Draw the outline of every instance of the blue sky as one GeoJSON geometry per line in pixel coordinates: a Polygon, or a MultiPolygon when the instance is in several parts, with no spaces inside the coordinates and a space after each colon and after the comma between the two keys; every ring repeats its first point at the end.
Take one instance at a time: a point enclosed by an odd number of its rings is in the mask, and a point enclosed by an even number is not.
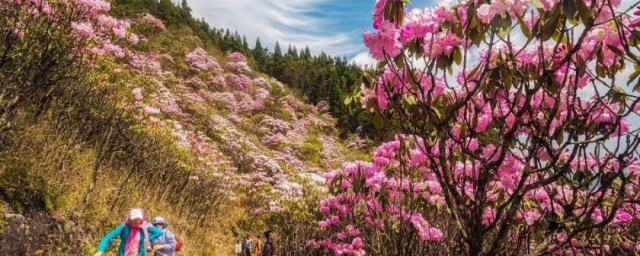
{"type": "MultiPolygon", "coordinates": [[[[374,0],[187,0],[192,9],[194,17],[204,17],[209,24],[215,27],[229,28],[247,36],[250,46],[254,45],[255,39],[259,36],[263,44],[272,49],[277,40],[284,49],[290,43],[301,49],[307,44],[314,54],[324,51],[333,55],[343,55],[350,59],[356,59],[360,62],[366,62],[371,58],[367,58],[367,51],[362,42],[362,29],[371,29],[371,14],[373,10],[374,0]]],[[[430,0],[414,0],[414,6],[422,8],[428,6],[430,0]]]]}

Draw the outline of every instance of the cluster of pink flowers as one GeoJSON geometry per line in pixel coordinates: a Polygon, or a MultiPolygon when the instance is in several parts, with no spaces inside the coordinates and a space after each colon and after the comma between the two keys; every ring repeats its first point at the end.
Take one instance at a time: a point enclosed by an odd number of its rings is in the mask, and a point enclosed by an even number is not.
{"type": "Polygon", "coordinates": [[[191,52],[186,54],[186,60],[187,64],[189,64],[192,69],[199,71],[204,71],[213,70],[221,73],[222,69],[216,60],[211,56],[203,49],[198,47],[191,52]]]}
{"type": "Polygon", "coordinates": [[[232,52],[234,53],[229,54],[227,61],[230,62],[247,62],[246,58],[242,53],[236,52],[232,52]]]}
{"type": "Polygon", "coordinates": [[[145,74],[157,76],[163,76],[163,70],[161,64],[153,58],[146,54],[141,53],[137,53],[129,51],[127,55],[129,56],[129,60],[128,67],[133,71],[140,74],[145,74]]]}
{"type": "Polygon", "coordinates": [[[94,30],[93,31],[93,26],[91,23],[87,22],[73,22],[71,25],[71,26],[76,32],[85,37],[89,37],[93,36],[94,30]]]}
{"type": "Polygon", "coordinates": [[[269,80],[263,77],[260,77],[253,79],[253,84],[257,86],[258,87],[264,88],[268,88],[270,84],[269,80]]]}
{"type": "Polygon", "coordinates": [[[285,133],[290,130],[291,130],[291,127],[289,123],[280,119],[276,119],[271,117],[265,117],[259,122],[260,126],[268,131],[268,132],[273,134],[278,133],[285,133]]]}
{"type": "Polygon", "coordinates": [[[166,31],[166,28],[163,22],[159,19],[152,15],[148,13],[144,13],[140,19],[140,21],[143,23],[150,24],[152,25],[161,31],[166,31]]]}
{"type": "Polygon", "coordinates": [[[242,74],[237,75],[235,74],[229,74],[227,75],[228,83],[234,90],[237,90],[247,92],[251,89],[251,84],[252,80],[248,77],[242,74]]]}
{"type": "Polygon", "coordinates": [[[215,76],[211,76],[206,80],[206,84],[211,88],[220,89],[225,88],[227,85],[225,77],[221,75],[217,75],[215,76]]]}
{"type": "Polygon", "coordinates": [[[245,56],[238,52],[234,52],[230,54],[229,55],[227,59],[226,67],[230,70],[237,73],[246,74],[250,73],[252,71],[248,64],[246,59],[245,56]]]}
{"type": "Polygon", "coordinates": [[[398,41],[398,37],[399,31],[396,29],[394,24],[390,22],[384,21],[380,26],[378,33],[375,34],[368,31],[364,31],[364,43],[370,50],[370,52],[373,58],[379,61],[384,61],[387,56],[393,58],[399,55],[402,51],[402,44],[398,41]]]}

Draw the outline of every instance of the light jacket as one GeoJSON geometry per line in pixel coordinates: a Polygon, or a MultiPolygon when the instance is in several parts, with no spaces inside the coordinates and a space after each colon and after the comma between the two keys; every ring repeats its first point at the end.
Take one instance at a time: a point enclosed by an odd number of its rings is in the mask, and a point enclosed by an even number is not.
{"type": "MultiPolygon", "coordinates": [[[[110,241],[119,236],[121,240],[118,253],[118,256],[124,256],[125,247],[125,243],[131,232],[131,228],[125,224],[121,224],[109,233],[103,237],[98,247],[98,251],[102,252],[106,251],[106,249],[110,241]]],[[[147,230],[149,234],[149,240],[154,240],[158,238],[163,234],[161,230],[146,223],[143,225],[147,226],[147,230]]],[[[145,232],[139,232],[141,237],[140,238],[140,249],[139,256],[146,256],[146,249],[144,244],[145,238],[145,232]]]]}
{"type": "Polygon", "coordinates": [[[175,235],[168,229],[166,228],[162,230],[163,234],[163,235],[158,238],[154,240],[152,240],[152,244],[155,245],[169,245],[169,248],[165,248],[160,250],[155,251],[155,256],[175,256],[175,248],[176,244],[175,235]]]}

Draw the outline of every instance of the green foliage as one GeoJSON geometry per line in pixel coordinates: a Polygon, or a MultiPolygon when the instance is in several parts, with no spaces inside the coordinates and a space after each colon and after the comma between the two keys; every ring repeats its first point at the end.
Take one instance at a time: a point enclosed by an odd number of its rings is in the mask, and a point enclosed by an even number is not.
{"type": "Polygon", "coordinates": [[[320,153],[322,152],[324,146],[322,142],[316,134],[311,134],[306,137],[304,142],[300,145],[299,150],[304,160],[317,164],[319,167],[321,164],[321,157],[320,153]]]}
{"type": "Polygon", "coordinates": [[[46,183],[42,178],[34,175],[23,167],[23,163],[5,163],[7,168],[0,173],[0,199],[11,204],[11,208],[17,212],[23,212],[26,210],[44,210],[50,212],[54,210],[53,195],[46,183]]]}

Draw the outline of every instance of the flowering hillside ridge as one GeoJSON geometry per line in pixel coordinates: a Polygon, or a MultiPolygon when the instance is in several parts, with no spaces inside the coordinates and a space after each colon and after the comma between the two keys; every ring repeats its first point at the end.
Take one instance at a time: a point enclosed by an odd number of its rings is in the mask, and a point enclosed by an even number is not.
{"type": "MultiPolygon", "coordinates": [[[[115,69],[116,75],[128,72],[148,83],[126,83],[131,95],[122,101],[123,108],[134,113],[135,118],[143,125],[156,131],[172,135],[176,144],[200,160],[200,173],[194,173],[192,179],[198,180],[198,175],[210,175],[228,180],[230,186],[228,192],[231,199],[236,199],[237,189],[261,190],[260,196],[271,203],[250,211],[263,214],[271,210],[282,211],[282,207],[278,206],[279,199],[296,200],[303,196],[302,188],[310,184],[316,186],[324,181],[320,174],[320,169],[336,166],[342,161],[341,152],[347,148],[336,139],[335,122],[328,112],[326,103],[310,106],[286,92],[286,85],[253,71],[242,53],[233,52],[226,55],[226,62],[221,62],[201,47],[186,50],[183,56],[171,56],[163,53],[127,51],[127,56],[135,56],[128,60],[112,59],[124,67],[115,69]],[[170,70],[163,67],[183,60],[189,68],[186,76],[178,76],[170,70]],[[312,150],[317,152],[303,152],[300,147],[308,137],[317,137],[321,146],[312,150]],[[305,158],[307,153],[318,155],[323,162],[310,162],[305,158]]],[[[150,23],[159,29],[163,27],[149,14],[144,14],[138,24],[150,23]]],[[[165,33],[163,28],[147,36],[152,38],[155,33],[165,33]]]]}

